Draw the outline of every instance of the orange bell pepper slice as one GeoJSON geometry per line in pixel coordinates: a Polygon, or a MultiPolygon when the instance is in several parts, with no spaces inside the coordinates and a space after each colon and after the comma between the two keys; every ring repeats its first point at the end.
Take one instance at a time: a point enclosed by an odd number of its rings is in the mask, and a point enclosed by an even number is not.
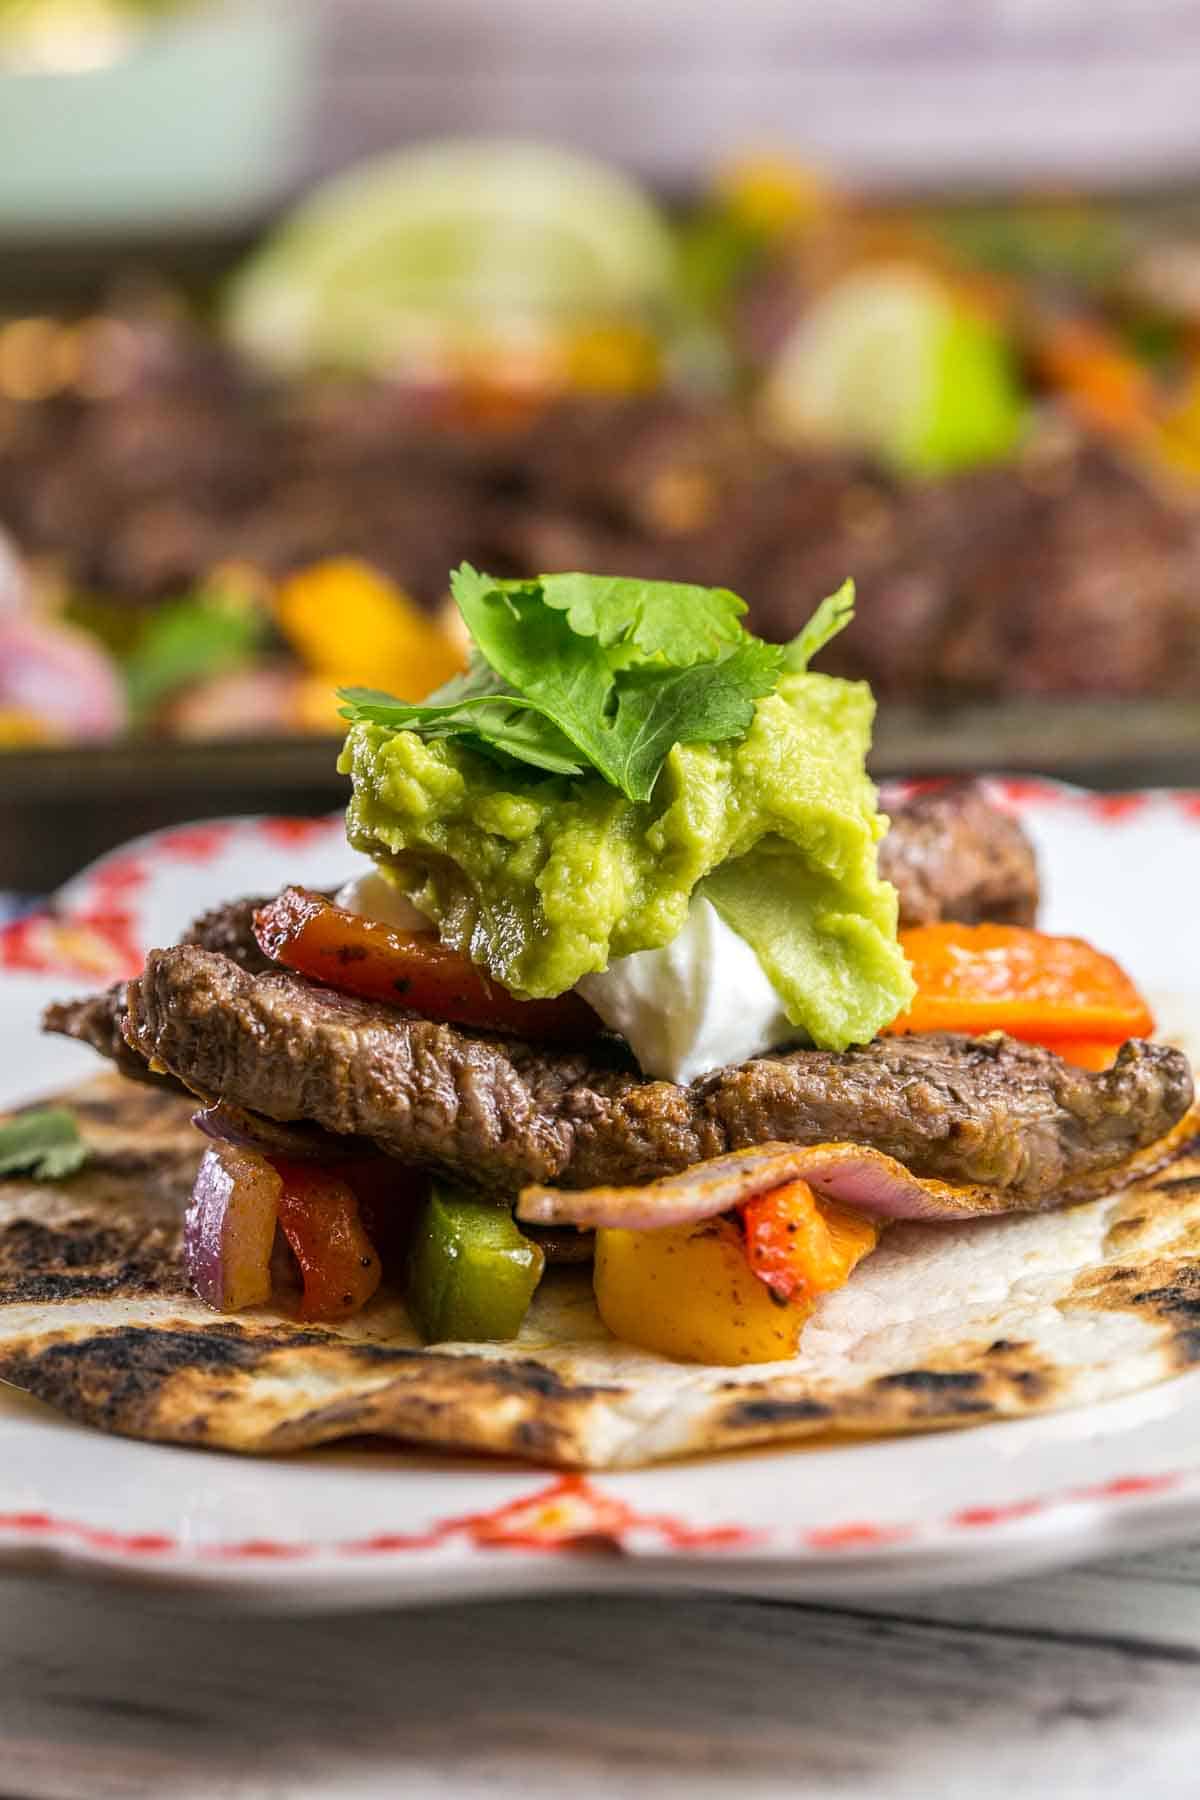
{"type": "Polygon", "coordinates": [[[1056,1053],[1065,1061],[1091,1071],[1102,1071],[1112,1066],[1121,1043],[1114,1040],[1077,1038],[1055,1041],[1052,1046],[1056,1053]]]}
{"type": "Polygon", "coordinates": [[[361,1310],[378,1289],[382,1276],[381,1261],[363,1227],[357,1199],[347,1180],[328,1169],[272,1158],[273,1164],[283,1183],[278,1205],[278,1223],[299,1264],[304,1286],[299,1316],[308,1321],[341,1319],[361,1310]]]}
{"type": "Polygon", "coordinates": [[[341,991],[417,1011],[428,1018],[540,1039],[580,1041],[593,1037],[600,1029],[600,1020],[579,996],[571,993],[547,1000],[521,1000],[490,981],[476,965],[429,933],[407,932],[336,907],[322,896],[291,887],[255,914],[255,935],[266,956],[341,991]]]}
{"type": "Polygon", "coordinates": [[[881,1229],[879,1222],[816,1196],[807,1182],[797,1179],[740,1205],[747,1255],[752,1270],[781,1301],[812,1300],[843,1285],[859,1261],[876,1247],[881,1229]]]}
{"type": "Polygon", "coordinates": [[[919,991],[911,1008],[888,1028],[893,1033],[948,1031],[980,1035],[997,1030],[1022,1040],[1056,1047],[1074,1041],[1081,1057],[1096,1057],[1099,1044],[1114,1045],[1153,1032],[1154,1019],[1139,991],[1116,962],[1079,938],[1054,936],[1018,926],[945,923],[912,928],[899,934],[919,991]]]}

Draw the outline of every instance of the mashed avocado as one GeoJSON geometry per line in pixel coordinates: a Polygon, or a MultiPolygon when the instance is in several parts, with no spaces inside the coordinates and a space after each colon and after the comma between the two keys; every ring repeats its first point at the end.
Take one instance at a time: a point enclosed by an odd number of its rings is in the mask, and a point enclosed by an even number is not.
{"type": "Polygon", "coordinates": [[[442,939],[469,955],[507,989],[528,998],[556,995],[621,955],[666,944],[682,928],[694,890],[701,887],[728,925],[750,942],[793,1023],[823,1048],[870,1040],[910,1001],[914,987],[896,939],[896,892],[876,875],[876,844],[886,826],[864,767],[874,707],[867,687],[812,673],[782,675],[775,690],[758,701],[746,736],[726,742],[674,746],[648,802],[633,802],[597,775],[568,778],[499,763],[452,738],[430,738],[363,720],[351,728],[339,767],[354,778],[347,830],[352,845],[374,857],[439,928],[442,939]]]}

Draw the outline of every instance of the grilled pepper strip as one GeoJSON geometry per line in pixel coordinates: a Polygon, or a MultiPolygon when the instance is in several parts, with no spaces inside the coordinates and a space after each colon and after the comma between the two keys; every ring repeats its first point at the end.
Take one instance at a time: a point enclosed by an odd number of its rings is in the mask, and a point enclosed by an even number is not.
{"type": "Polygon", "coordinates": [[[879,1220],[866,1218],[829,1200],[818,1199],[806,1181],[795,1180],[741,1204],[747,1258],[754,1273],[781,1301],[812,1300],[843,1285],[859,1260],[876,1248],[881,1228],[879,1220]]]}
{"type": "Polygon", "coordinates": [[[521,1001],[493,983],[472,962],[428,933],[407,932],[337,907],[321,896],[299,888],[289,888],[255,913],[254,930],[260,946],[269,958],[341,991],[415,1010],[430,1018],[541,1039],[584,1041],[601,1029],[597,1015],[573,992],[548,1000],[521,1001]]]}
{"type": "Polygon", "coordinates": [[[413,1319],[425,1342],[467,1342],[506,1341],[517,1335],[545,1266],[543,1250],[522,1235],[507,1208],[466,1197],[439,1183],[433,1190],[420,1215],[411,1247],[406,1300],[413,1319]]]}
{"type": "Polygon", "coordinates": [[[278,1204],[278,1223],[298,1262],[305,1283],[300,1316],[306,1320],[329,1320],[346,1317],[361,1309],[377,1290],[382,1276],[381,1262],[363,1227],[355,1194],[346,1179],[318,1166],[272,1159],[283,1185],[278,1204]]]}
{"type": "Polygon", "coordinates": [[[895,1033],[946,1031],[978,1035],[997,1030],[1026,1041],[1057,1047],[1062,1042],[1084,1040],[1116,1044],[1152,1033],[1154,1020],[1137,988],[1116,962],[1080,939],[1054,936],[1017,926],[944,923],[901,931],[900,938],[919,990],[911,1008],[888,1028],[895,1033]]]}

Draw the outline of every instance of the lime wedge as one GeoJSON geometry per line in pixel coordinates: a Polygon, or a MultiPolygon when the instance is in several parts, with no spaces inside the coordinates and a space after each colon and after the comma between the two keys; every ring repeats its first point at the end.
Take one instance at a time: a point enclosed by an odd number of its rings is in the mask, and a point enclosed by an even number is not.
{"type": "Polygon", "coordinates": [[[376,159],[326,183],[300,204],[235,276],[227,295],[226,323],[233,340],[254,359],[284,371],[324,364],[358,369],[423,368],[481,349],[529,350],[550,335],[649,313],[669,302],[674,278],[674,245],[667,226],[652,203],[625,177],[589,159],[535,143],[456,139],[376,159]]]}
{"type": "Polygon", "coordinates": [[[764,424],[774,437],[789,444],[820,443],[873,450],[901,472],[938,475],[1002,458],[1013,450],[1023,427],[1025,407],[1017,375],[1002,334],[922,271],[902,264],[862,270],[841,280],[808,311],[790,336],[765,384],[761,402],[764,424]]]}

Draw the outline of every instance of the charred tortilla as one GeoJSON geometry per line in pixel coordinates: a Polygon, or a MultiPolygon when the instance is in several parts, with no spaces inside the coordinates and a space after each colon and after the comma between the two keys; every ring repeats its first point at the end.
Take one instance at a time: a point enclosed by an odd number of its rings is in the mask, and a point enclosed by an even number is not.
{"type": "Polygon", "coordinates": [[[825,1432],[886,1432],[1014,1418],[1114,1398],[1184,1371],[1200,1360],[1200,1117],[1194,1112],[1171,1136],[1158,1168],[1117,1192],[1053,1214],[891,1229],[846,1287],[820,1304],[794,1363],[735,1369],[676,1364],[618,1343],[599,1324],[585,1270],[552,1270],[516,1344],[433,1351],[421,1349],[398,1301],[385,1293],[346,1326],[311,1328],[268,1309],[233,1319],[216,1316],[187,1292],[178,1257],[179,1221],[201,1148],[189,1121],[193,1103],[104,1074],[65,1097],[93,1151],[88,1167],[65,1183],[0,1182],[0,1376],[84,1422],[134,1437],[258,1453],[291,1451],[366,1432],[439,1447],[507,1453],[565,1467],[615,1467],[825,1432]]]}

